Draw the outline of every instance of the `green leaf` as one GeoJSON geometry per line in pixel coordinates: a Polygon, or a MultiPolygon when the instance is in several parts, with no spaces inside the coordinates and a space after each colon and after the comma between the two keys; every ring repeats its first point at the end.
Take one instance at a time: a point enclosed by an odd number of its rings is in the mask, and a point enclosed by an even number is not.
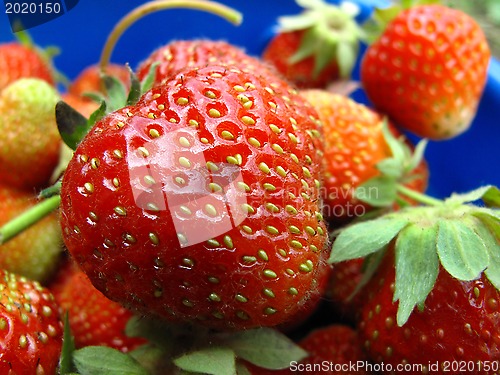
{"type": "Polygon", "coordinates": [[[158,62],[154,62],[150,67],[147,74],[143,79],[141,82],[141,94],[143,94],[147,91],[148,91],[152,88],[156,78],[157,67],[158,67],[160,63],[158,62]]]}
{"type": "Polygon", "coordinates": [[[99,108],[94,111],[90,116],[89,120],[88,121],[88,129],[90,130],[95,124],[97,122],[106,115],[107,111],[107,105],[105,101],[101,101],[99,108]]]}
{"type": "Polygon", "coordinates": [[[74,339],[71,333],[69,322],[69,316],[67,312],[64,316],[63,344],[59,361],[59,375],[67,375],[75,371],[72,357],[75,350],[75,346],[74,339]]]}
{"type": "Polygon", "coordinates": [[[463,221],[457,220],[452,220],[442,219],[438,221],[438,233],[437,250],[442,266],[455,278],[466,281],[476,279],[488,265],[489,261],[489,257],[487,249],[483,241],[473,229],[463,221]]]}
{"type": "Polygon", "coordinates": [[[391,242],[408,223],[408,219],[397,217],[391,217],[385,216],[378,219],[358,223],[348,227],[340,232],[333,245],[329,261],[330,263],[339,262],[345,260],[363,257],[382,249],[391,242]]]}
{"type": "Polygon", "coordinates": [[[237,374],[240,375],[252,375],[252,374],[244,364],[240,362],[237,362],[236,364],[237,374]]]}
{"type": "Polygon", "coordinates": [[[376,167],[383,175],[394,178],[394,179],[398,179],[402,176],[403,168],[401,161],[395,158],[386,158],[376,164],[376,167]]]}
{"type": "Polygon", "coordinates": [[[392,205],[395,201],[397,197],[397,181],[389,176],[383,175],[374,177],[357,187],[354,193],[355,198],[366,203],[367,203],[373,207],[387,207],[392,205]]]}
{"type": "Polygon", "coordinates": [[[308,353],[282,333],[274,329],[268,328],[258,328],[250,330],[233,333],[227,343],[232,350],[236,353],[237,357],[245,360],[260,367],[273,370],[288,368],[293,360],[298,362],[308,356],[308,353]]]}
{"type": "Polygon", "coordinates": [[[417,224],[407,225],[399,234],[395,246],[395,267],[396,273],[394,297],[394,301],[399,300],[397,315],[397,322],[399,326],[405,324],[416,305],[423,303],[435,284],[439,270],[439,261],[436,248],[437,244],[437,234],[438,230],[436,226],[426,227],[421,227],[417,224]]]}
{"type": "Polygon", "coordinates": [[[236,355],[234,351],[228,348],[222,347],[208,347],[189,353],[183,355],[175,359],[174,362],[180,369],[191,372],[213,375],[236,375],[236,355]]]}
{"type": "Polygon", "coordinates": [[[134,72],[132,70],[128,64],[126,66],[129,71],[131,85],[126,102],[127,105],[132,105],[136,104],[139,99],[141,95],[141,83],[134,72]]]}
{"type": "Polygon", "coordinates": [[[127,91],[124,85],[118,78],[111,76],[107,75],[103,75],[102,79],[106,88],[107,98],[106,102],[109,112],[113,112],[125,106],[127,102],[128,96],[127,91]]]}
{"type": "Polygon", "coordinates": [[[59,101],[55,108],[56,120],[59,132],[63,140],[71,149],[75,150],[77,146],[90,129],[92,127],[86,117],[80,114],[79,112],[63,101],[59,101]]]}
{"type": "Polygon", "coordinates": [[[494,215],[492,210],[483,210],[480,212],[474,213],[474,216],[478,218],[479,222],[475,227],[475,231],[479,234],[486,246],[490,259],[489,265],[484,272],[486,276],[495,287],[500,291],[500,218],[494,215]]]}
{"type": "Polygon", "coordinates": [[[500,207],[500,190],[496,187],[491,185],[487,185],[466,193],[460,194],[454,194],[446,200],[458,203],[468,203],[480,200],[482,199],[487,205],[495,207],[500,207]]]}
{"type": "Polygon", "coordinates": [[[479,208],[473,211],[472,215],[480,220],[482,224],[488,228],[491,233],[495,236],[498,241],[500,241],[500,213],[496,210],[485,208],[479,208]]]}
{"type": "Polygon", "coordinates": [[[428,144],[428,140],[426,139],[422,139],[422,140],[418,142],[411,156],[409,163],[405,172],[408,173],[414,170],[422,161],[424,157],[424,154],[428,144]]]}
{"type": "Polygon", "coordinates": [[[148,371],[141,366],[136,360],[129,355],[123,353],[118,350],[107,347],[99,346],[90,346],[77,350],[73,354],[73,359],[78,372],[82,375],[149,375],[148,371]]]}
{"type": "Polygon", "coordinates": [[[339,74],[340,78],[346,78],[350,77],[355,64],[357,59],[358,53],[357,43],[353,43],[349,41],[339,41],[337,48],[337,52],[336,56],[337,62],[339,69],[339,74]]]}
{"type": "Polygon", "coordinates": [[[499,188],[494,186],[490,186],[490,187],[485,193],[482,198],[483,201],[487,206],[492,207],[500,208],[500,190],[499,188]]]}

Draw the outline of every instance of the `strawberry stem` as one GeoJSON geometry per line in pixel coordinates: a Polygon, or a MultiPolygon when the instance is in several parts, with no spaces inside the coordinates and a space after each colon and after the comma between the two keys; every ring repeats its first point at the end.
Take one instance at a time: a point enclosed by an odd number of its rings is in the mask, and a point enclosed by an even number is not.
{"type": "Polygon", "coordinates": [[[399,193],[413,200],[428,206],[435,206],[440,205],[444,202],[440,200],[432,197],[425,194],[420,193],[401,184],[398,184],[396,188],[399,193]]]}
{"type": "Polygon", "coordinates": [[[56,195],[41,202],[4,225],[5,226],[0,227],[0,245],[5,243],[34,224],[41,220],[59,207],[60,201],[61,200],[60,195],[56,195]]]}
{"type": "Polygon", "coordinates": [[[113,50],[119,38],[133,23],[147,15],[159,11],[174,8],[186,8],[200,10],[215,14],[238,26],[242,21],[242,14],[235,10],[219,3],[203,0],[153,0],[142,5],[136,8],[123,17],[116,25],[108,37],[102,52],[100,62],[101,69],[103,72],[109,62],[113,50]]]}

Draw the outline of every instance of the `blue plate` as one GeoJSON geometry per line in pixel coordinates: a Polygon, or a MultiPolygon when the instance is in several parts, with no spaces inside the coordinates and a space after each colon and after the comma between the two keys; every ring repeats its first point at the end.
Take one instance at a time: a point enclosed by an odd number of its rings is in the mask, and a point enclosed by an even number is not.
{"type": "MultiPolygon", "coordinates": [[[[296,14],[300,9],[293,0],[271,0],[263,1],[219,0],[245,14],[242,26],[236,27],[213,15],[191,10],[169,10],[150,15],[134,24],[123,36],[118,43],[111,59],[118,63],[128,63],[134,68],[156,48],[174,39],[184,39],[201,38],[222,39],[243,47],[251,54],[259,54],[273,33],[276,19],[280,15],[296,14]]],[[[437,197],[447,196],[453,192],[463,192],[485,184],[500,185],[500,157],[495,153],[500,144],[500,62],[492,58],[487,84],[480,105],[478,114],[470,130],[453,140],[430,143],[426,155],[431,171],[429,193],[437,197]]],[[[118,20],[135,7],[145,2],[138,0],[119,2],[108,0],[80,0],[74,8],[58,18],[28,30],[36,43],[42,46],[55,45],[61,47],[61,53],[55,60],[56,66],[70,78],[76,77],[78,73],[90,64],[95,64],[99,59],[106,37],[118,20]]],[[[15,39],[5,9],[0,4],[0,43],[15,39]]],[[[387,4],[386,0],[356,0],[362,7],[361,19],[369,15],[374,6],[387,4]]],[[[362,92],[356,92],[355,99],[368,103],[362,92]]]]}

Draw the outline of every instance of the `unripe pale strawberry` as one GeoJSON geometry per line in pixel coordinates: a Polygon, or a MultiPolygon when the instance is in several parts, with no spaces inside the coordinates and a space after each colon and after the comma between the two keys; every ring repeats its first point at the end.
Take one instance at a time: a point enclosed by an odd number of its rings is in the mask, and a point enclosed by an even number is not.
{"type": "Polygon", "coordinates": [[[59,96],[56,90],[43,80],[32,78],[23,78],[6,87],[0,94],[0,182],[19,188],[33,189],[45,186],[58,162],[60,146],[60,138],[55,119],[55,105],[59,100],[59,96]]]}

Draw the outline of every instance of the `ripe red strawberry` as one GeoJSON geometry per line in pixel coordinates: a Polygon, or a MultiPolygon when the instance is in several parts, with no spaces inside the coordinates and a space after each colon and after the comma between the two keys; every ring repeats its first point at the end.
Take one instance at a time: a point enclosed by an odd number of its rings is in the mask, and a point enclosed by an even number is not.
{"type": "Polygon", "coordinates": [[[183,40],[173,41],[166,45],[159,48],[155,51],[144,61],[140,65],[137,69],[137,76],[142,81],[147,75],[153,64],[157,62],[156,74],[153,86],[158,86],[171,78],[181,70],[188,68],[204,67],[208,65],[220,64],[229,65],[237,64],[239,67],[259,73],[270,74],[277,74],[274,70],[256,58],[250,56],[243,50],[236,46],[223,41],[202,40],[183,40]]]}
{"type": "Polygon", "coordinates": [[[4,89],[0,94],[0,141],[0,182],[12,186],[31,190],[46,186],[58,161],[61,142],[55,119],[55,106],[59,99],[59,95],[54,88],[44,81],[36,78],[24,78],[16,81],[4,89]]]}
{"type": "MultiPolygon", "coordinates": [[[[58,261],[63,249],[58,213],[54,212],[8,242],[0,245],[0,268],[42,282],[48,280],[58,267],[58,261]]],[[[0,227],[37,204],[36,196],[31,192],[22,191],[5,186],[0,186],[0,227]]]]}
{"type": "Polygon", "coordinates": [[[270,41],[263,52],[262,58],[271,64],[289,80],[301,88],[325,87],[330,83],[340,78],[348,78],[356,61],[359,40],[363,34],[354,17],[358,14],[359,10],[354,4],[345,2],[338,6],[321,1],[304,2],[300,4],[307,7],[302,14],[280,18],[280,27],[278,32],[270,41]]]}
{"type": "Polygon", "coordinates": [[[421,373],[494,374],[499,371],[490,365],[500,360],[500,336],[499,323],[500,285],[498,256],[500,249],[500,219],[497,209],[471,203],[481,199],[486,205],[499,206],[500,189],[490,186],[486,186],[464,194],[455,194],[442,201],[408,189],[401,192],[421,202],[421,206],[407,208],[348,226],[336,237],[329,261],[336,262],[365,257],[369,261],[364,271],[369,280],[364,291],[365,302],[362,307],[359,331],[371,360],[385,364],[385,372],[394,373],[403,371],[414,374],[421,373]],[[469,367],[463,367],[463,363],[469,363],[469,367]]]}
{"type": "MultiPolygon", "coordinates": [[[[488,281],[484,275],[477,279],[469,281],[459,281],[441,268],[435,284],[427,298],[422,310],[416,309],[403,326],[397,326],[396,317],[398,304],[393,301],[395,273],[394,268],[394,259],[392,251],[386,257],[370,283],[366,294],[369,298],[363,308],[360,325],[360,335],[365,343],[365,348],[370,358],[377,362],[384,362],[387,366],[392,365],[394,369],[400,364],[423,365],[427,371],[438,374],[445,374],[449,372],[457,374],[496,374],[498,369],[492,367],[490,372],[480,364],[495,363],[500,359],[500,318],[499,314],[500,292],[488,281]],[[462,365],[470,362],[469,367],[462,365]]],[[[405,372],[411,374],[425,373],[424,369],[406,367],[405,372]]]]}
{"type": "Polygon", "coordinates": [[[62,345],[62,324],[59,318],[57,305],[49,291],[38,283],[0,269],[0,332],[0,374],[55,374],[58,363],[62,345]]]}
{"type": "Polygon", "coordinates": [[[128,337],[124,331],[128,320],[132,317],[132,313],[117,303],[110,300],[95,288],[84,273],[72,261],[68,261],[62,268],[57,278],[51,283],[50,288],[63,316],[67,312],[72,335],[77,349],[86,346],[105,346],[117,349],[123,352],[127,352],[134,349],[138,346],[145,343],[144,339],[128,337]]]}
{"type": "Polygon", "coordinates": [[[54,86],[54,80],[53,73],[50,66],[40,55],[35,49],[16,42],[6,43],[0,45],[0,92],[10,84],[21,78],[39,78],[54,86]]]}
{"type": "Polygon", "coordinates": [[[282,81],[269,82],[258,76],[229,66],[210,66],[183,72],[146,93],[137,104],[114,112],[100,120],[79,145],[64,175],[61,193],[61,219],[65,244],[95,286],[109,298],[146,314],[158,315],[172,320],[197,323],[216,328],[246,328],[260,326],[272,326],[286,322],[306,304],[321,268],[320,263],[327,239],[325,226],[319,211],[319,190],[322,152],[321,133],[315,111],[298,93],[282,81]]]}
{"type": "Polygon", "coordinates": [[[434,4],[417,6],[403,11],[391,21],[383,33],[369,48],[362,61],[361,70],[361,78],[364,88],[370,99],[379,110],[389,115],[392,120],[402,127],[420,136],[435,139],[447,139],[460,134],[468,129],[476,113],[478,103],[485,85],[490,53],[484,34],[476,22],[469,16],[461,11],[434,4]]]}
{"type": "Polygon", "coordinates": [[[331,302],[331,306],[333,310],[338,316],[341,321],[352,323],[357,322],[364,300],[363,293],[357,290],[363,277],[363,263],[364,259],[358,258],[335,264],[331,273],[328,289],[326,293],[327,297],[331,302]]]}
{"type": "Polygon", "coordinates": [[[252,374],[259,375],[270,375],[275,374],[280,375],[300,373],[315,374],[347,375],[362,374],[360,375],[370,374],[371,372],[365,368],[367,363],[367,358],[363,351],[361,342],[357,332],[352,328],[346,325],[335,324],[323,328],[319,328],[309,333],[306,337],[299,341],[299,345],[309,353],[308,357],[298,363],[292,362],[290,368],[282,370],[276,371],[257,369],[253,366],[249,365],[252,374]]]}
{"type": "MultiPolygon", "coordinates": [[[[347,97],[324,90],[311,89],[300,92],[314,107],[323,123],[325,142],[324,162],[325,166],[324,185],[322,193],[325,203],[324,211],[325,216],[335,221],[350,219],[361,216],[368,210],[368,206],[354,196],[355,190],[370,179],[382,174],[378,167],[378,163],[392,156],[392,151],[383,132],[383,123],[380,115],[366,106],[347,97]]],[[[409,183],[418,191],[425,191],[427,184],[428,173],[426,164],[423,160],[418,166],[412,170],[404,171],[398,179],[402,183],[409,183]]],[[[390,128],[396,137],[402,136],[396,129],[390,128]]],[[[367,189],[367,195],[372,192],[367,189]]]]}

